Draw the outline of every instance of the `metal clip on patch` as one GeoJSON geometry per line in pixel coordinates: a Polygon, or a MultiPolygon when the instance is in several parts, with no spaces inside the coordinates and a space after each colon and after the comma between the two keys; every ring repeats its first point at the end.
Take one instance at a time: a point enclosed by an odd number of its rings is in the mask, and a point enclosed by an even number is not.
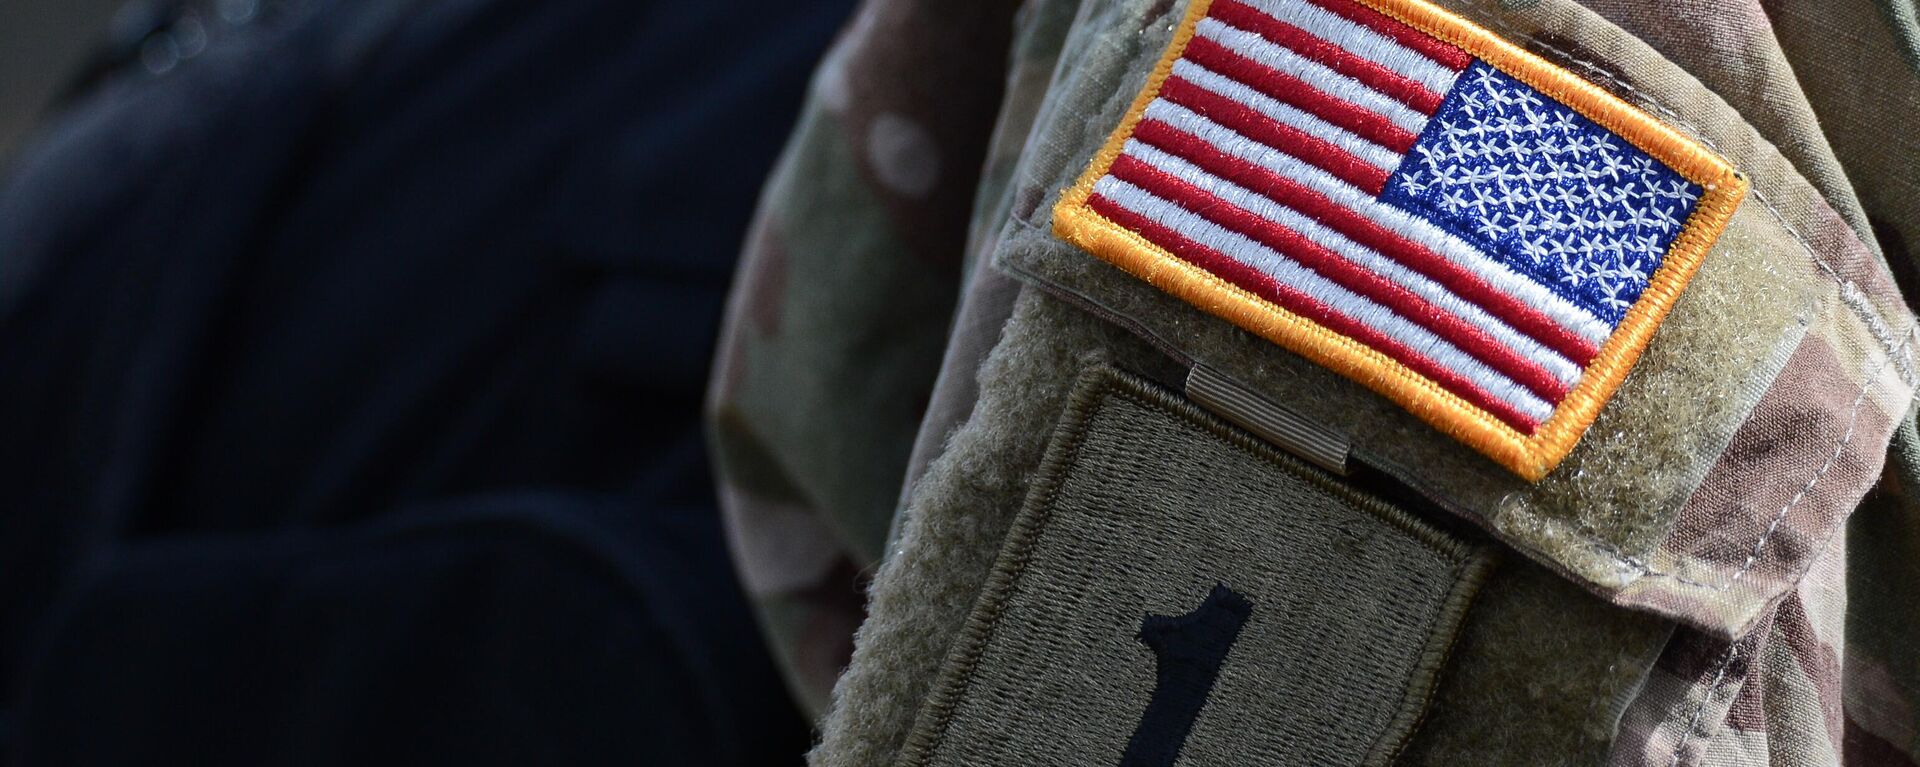
{"type": "Polygon", "coordinates": [[[1056,234],[1180,298],[1365,385],[1528,480],[1538,481],[1569,453],[1625,377],[1743,198],[1747,184],[1726,161],[1651,116],[1576,76],[1425,0],[1196,0],[1125,118],[1053,212],[1056,234]]]}

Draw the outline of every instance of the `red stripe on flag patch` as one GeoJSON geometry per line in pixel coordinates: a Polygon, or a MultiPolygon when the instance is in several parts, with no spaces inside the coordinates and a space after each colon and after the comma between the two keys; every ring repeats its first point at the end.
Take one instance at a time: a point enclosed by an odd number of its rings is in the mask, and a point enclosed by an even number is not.
{"type": "Polygon", "coordinates": [[[1427,35],[1374,9],[1353,0],[1313,0],[1313,4],[1387,36],[1404,46],[1456,71],[1463,70],[1474,61],[1471,55],[1457,47],[1427,35]]]}
{"type": "Polygon", "coordinates": [[[1146,120],[1135,127],[1134,137],[1184,158],[1206,171],[1241,186],[1260,190],[1274,201],[1308,215],[1362,245],[1367,246],[1422,273],[1577,364],[1585,365],[1598,353],[1598,348],[1513,296],[1419,244],[1398,235],[1370,219],[1287,178],[1223,152],[1203,140],[1156,121],[1146,120]]]}
{"type": "Polygon", "coordinates": [[[1567,389],[1538,365],[1513,352],[1480,329],[1373,272],[1368,271],[1294,231],[1264,219],[1229,202],[1123,154],[1114,163],[1109,173],[1231,230],[1239,232],[1364,297],[1386,306],[1456,345],[1470,355],[1522,385],[1549,402],[1558,402],[1567,389]]]}
{"type": "Polygon", "coordinates": [[[1419,373],[1444,384],[1458,395],[1495,416],[1515,430],[1530,434],[1536,426],[1533,421],[1460,375],[1370,326],[1337,311],[1233,258],[1183,236],[1163,225],[1096,194],[1088,198],[1089,207],[1112,221],[1138,233],[1186,260],[1211,272],[1248,291],[1378,350],[1419,373]]]}
{"type": "Polygon", "coordinates": [[[1056,234],[1190,303],[1374,389],[1528,479],[1536,481],[1566,456],[1622,381],[1744,195],[1746,182],[1721,157],[1618,98],[1423,0],[1194,0],[1153,74],[1087,170],[1053,209],[1056,234]]]}
{"type": "Polygon", "coordinates": [[[1250,108],[1201,88],[1177,77],[1168,79],[1162,87],[1161,96],[1170,102],[1188,108],[1265,145],[1273,147],[1291,147],[1294,154],[1335,176],[1373,194],[1380,194],[1390,175],[1388,171],[1369,164],[1338,146],[1271,119],[1250,108]]]}
{"type": "Polygon", "coordinates": [[[1341,74],[1346,75],[1423,113],[1430,115],[1439,108],[1445,95],[1429,90],[1416,81],[1375,62],[1354,54],[1331,42],[1299,28],[1273,18],[1247,5],[1231,0],[1222,0],[1211,9],[1210,15],[1237,28],[1258,34],[1303,56],[1320,63],[1341,74]]]}
{"type": "Polygon", "coordinates": [[[1295,107],[1375,143],[1401,153],[1408,151],[1418,139],[1416,134],[1398,126],[1381,115],[1349,102],[1338,99],[1294,76],[1272,69],[1234,52],[1206,38],[1195,38],[1189,45],[1186,58],[1211,70],[1230,77],[1266,95],[1295,107]]]}

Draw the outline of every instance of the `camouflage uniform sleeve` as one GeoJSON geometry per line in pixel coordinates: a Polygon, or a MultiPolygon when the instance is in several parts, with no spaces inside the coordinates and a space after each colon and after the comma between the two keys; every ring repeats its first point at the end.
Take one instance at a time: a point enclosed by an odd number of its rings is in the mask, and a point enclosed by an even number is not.
{"type": "Polygon", "coordinates": [[[900,481],[940,360],[956,299],[968,217],[989,132],[1000,100],[1013,3],[874,0],[863,5],[816,75],[798,127],[766,190],[739,267],[710,393],[709,418],[724,513],[742,575],[797,697],[816,712],[848,654],[863,602],[858,574],[878,562],[900,488],[900,481]]]}
{"type": "MultiPolygon", "coordinates": [[[[1912,489],[1920,477],[1920,440],[1905,401],[1866,407],[1863,393],[1853,408],[1897,425],[1881,478],[1835,534],[1825,538],[1793,587],[1759,626],[1732,642],[1681,629],[1654,667],[1645,690],[1623,719],[1613,763],[1900,765],[1920,765],[1920,600],[1908,586],[1920,578],[1920,508],[1912,489]]],[[[1903,128],[1920,118],[1920,31],[1911,4],[1871,0],[1647,4],[1594,0],[1588,4],[1695,72],[1781,148],[1867,246],[1879,251],[1910,305],[1920,269],[1909,244],[1920,231],[1920,138],[1903,128]],[[1673,24],[1676,12],[1692,22],[1673,24]]],[[[1836,451],[1826,464],[1860,460],[1836,451]]],[[[1791,436],[1813,443],[1810,428],[1791,436]]]]}
{"type": "MultiPolygon", "coordinates": [[[[1920,608],[1920,506],[1920,413],[1910,409],[1901,420],[1881,482],[1849,519],[1845,535],[1812,571],[1776,619],[1784,647],[1768,688],[1776,701],[1793,699],[1789,685],[1804,679],[1817,694],[1827,749],[1847,765],[1920,765],[1920,608]]],[[[1806,86],[1808,97],[1861,203],[1865,218],[1910,306],[1920,287],[1920,261],[1913,243],[1920,242],[1920,136],[1907,127],[1920,121],[1920,20],[1912,3],[1895,0],[1796,1],[1767,3],[1781,44],[1806,86]]]]}
{"type": "MultiPolygon", "coordinates": [[[[915,33],[871,6],[820,76],[815,102],[767,199],[740,285],[715,394],[717,441],[741,564],[804,694],[818,709],[861,618],[851,574],[872,571],[870,611],[813,758],[816,765],[1058,763],[1082,741],[1133,754],[1157,660],[1130,631],[1140,616],[1095,615],[1121,630],[1067,649],[1050,643],[1112,594],[1092,574],[1107,543],[1135,552],[1113,579],[1167,565],[1185,540],[1113,538],[1131,505],[1168,515],[1216,510],[1130,488],[1153,460],[1102,475],[1094,525],[1036,544],[1023,526],[1070,477],[1057,456],[1088,390],[1075,390],[1088,371],[1120,369],[1160,388],[1168,412],[1185,411],[1201,361],[1256,395],[1345,430],[1360,468],[1336,483],[1379,493],[1470,544],[1501,552],[1450,642],[1443,669],[1401,689],[1416,700],[1417,727],[1401,728],[1392,764],[1920,765],[1920,602],[1911,586],[1920,576],[1920,435],[1910,408],[1916,379],[1909,240],[1920,228],[1913,121],[1920,109],[1920,36],[1911,7],[1892,0],[1432,0],[1725,155],[1755,190],[1705,268],[1710,282],[1664,327],[1628,384],[1646,396],[1606,413],[1570,467],[1531,487],[1481,472],[1449,446],[1415,454],[1431,435],[1399,428],[1367,393],[1096,263],[1052,234],[1048,211],[1102,142],[1191,3],[1174,0],[1035,0],[1026,11],[1003,104],[984,94],[970,112],[977,140],[1000,111],[984,175],[951,179],[944,138],[926,204],[955,180],[942,237],[920,237],[884,163],[910,141],[875,142],[879,93],[935,70],[849,73],[908,61],[856,55],[881,35],[930,52],[980,30],[953,20],[915,33]],[[1017,608],[1013,572],[1080,594],[1008,629],[1025,655],[990,645],[982,626],[1017,608]],[[915,294],[929,241],[952,249],[931,291],[915,294]],[[1065,720],[1062,689],[1111,695],[1125,705],[1075,708],[1065,720]],[[891,536],[902,471],[915,480],[891,536]],[[836,578],[838,609],[808,590],[836,578]],[[892,354],[918,343],[912,375],[892,354]],[[1025,546],[1073,566],[1030,564],[1025,546]],[[971,244],[959,245],[971,201],[971,244]]],[[[1285,723],[1306,751],[1362,729],[1364,680],[1330,681],[1348,668],[1327,665],[1317,677],[1328,713],[1285,723]]],[[[1194,749],[1242,747],[1276,728],[1208,729],[1207,717],[1256,717],[1292,702],[1226,692],[1191,736],[1194,749]]],[[[1303,490],[1279,519],[1243,523],[1271,542],[1296,533],[1292,519],[1337,518],[1348,532],[1372,524],[1338,503],[1310,508],[1303,490]]],[[[1148,618],[1188,611],[1213,583],[1134,582],[1132,595],[1165,600],[1148,618]]],[[[1178,430],[1142,416],[1102,437],[1156,456],[1178,430]]],[[[1264,549],[1242,577],[1273,576],[1312,551],[1264,549]]],[[[1403,641],[1411,631],[1359,598],[1345,614],[1403,641]]],[[[1277,604],[1350,573],[1337,570],[1251,595],[1277,604]]],[[[1213,483],[1217,466],[1201,463],[1171,471],[1176,489],[1213,483]]],[[[1246,642],[1274,640],[1275,625],[1248,625],[1246,642]]],[[[1425,6],[1426,0],[1363,0],[1368,7],[1425,6]]],[[[1303,599],[1274,622],[1321,608],[1303,599]]]]}

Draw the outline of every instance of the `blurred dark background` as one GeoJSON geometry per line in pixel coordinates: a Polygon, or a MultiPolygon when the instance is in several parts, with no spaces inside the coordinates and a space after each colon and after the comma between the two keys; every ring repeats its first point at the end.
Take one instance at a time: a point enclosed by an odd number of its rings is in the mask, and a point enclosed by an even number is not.
{"type": "Polygon", "coordinates": [[[123,0],[7,0],[0,12],[0,58],[0,157],[12,150],[61,89],[78,73],[82,61],[104,40],[112,13],[123,5],[123,0]]]}
{"type": "Polygon", "coordinates": [[[250,764],[798,764],[811,736],[768,657],[730,567],[709,482],[697,412],[723,298],[749,212],[798,107],[807,75],[849,10],[850,1],[682,3],[588,0],[217,0],[166,2],[7,0],[0,8],[0,753],[17,765],[250,764]]]}

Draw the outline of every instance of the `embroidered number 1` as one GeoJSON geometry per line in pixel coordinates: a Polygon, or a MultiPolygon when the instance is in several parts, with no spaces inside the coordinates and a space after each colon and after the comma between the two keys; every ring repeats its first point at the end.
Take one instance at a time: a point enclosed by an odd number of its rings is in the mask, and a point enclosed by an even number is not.
{"type": "Polygon", "coordinates": [[[1156,688],[1120,762],[1120,767],[1172,767],[1214,684],[1226,656],[1253,609],[1251,601],[1222,584],[1216,585],[1199,607],[1182,616],[1147,615],[1138,636],[1156,655],[1156,688]]]}

